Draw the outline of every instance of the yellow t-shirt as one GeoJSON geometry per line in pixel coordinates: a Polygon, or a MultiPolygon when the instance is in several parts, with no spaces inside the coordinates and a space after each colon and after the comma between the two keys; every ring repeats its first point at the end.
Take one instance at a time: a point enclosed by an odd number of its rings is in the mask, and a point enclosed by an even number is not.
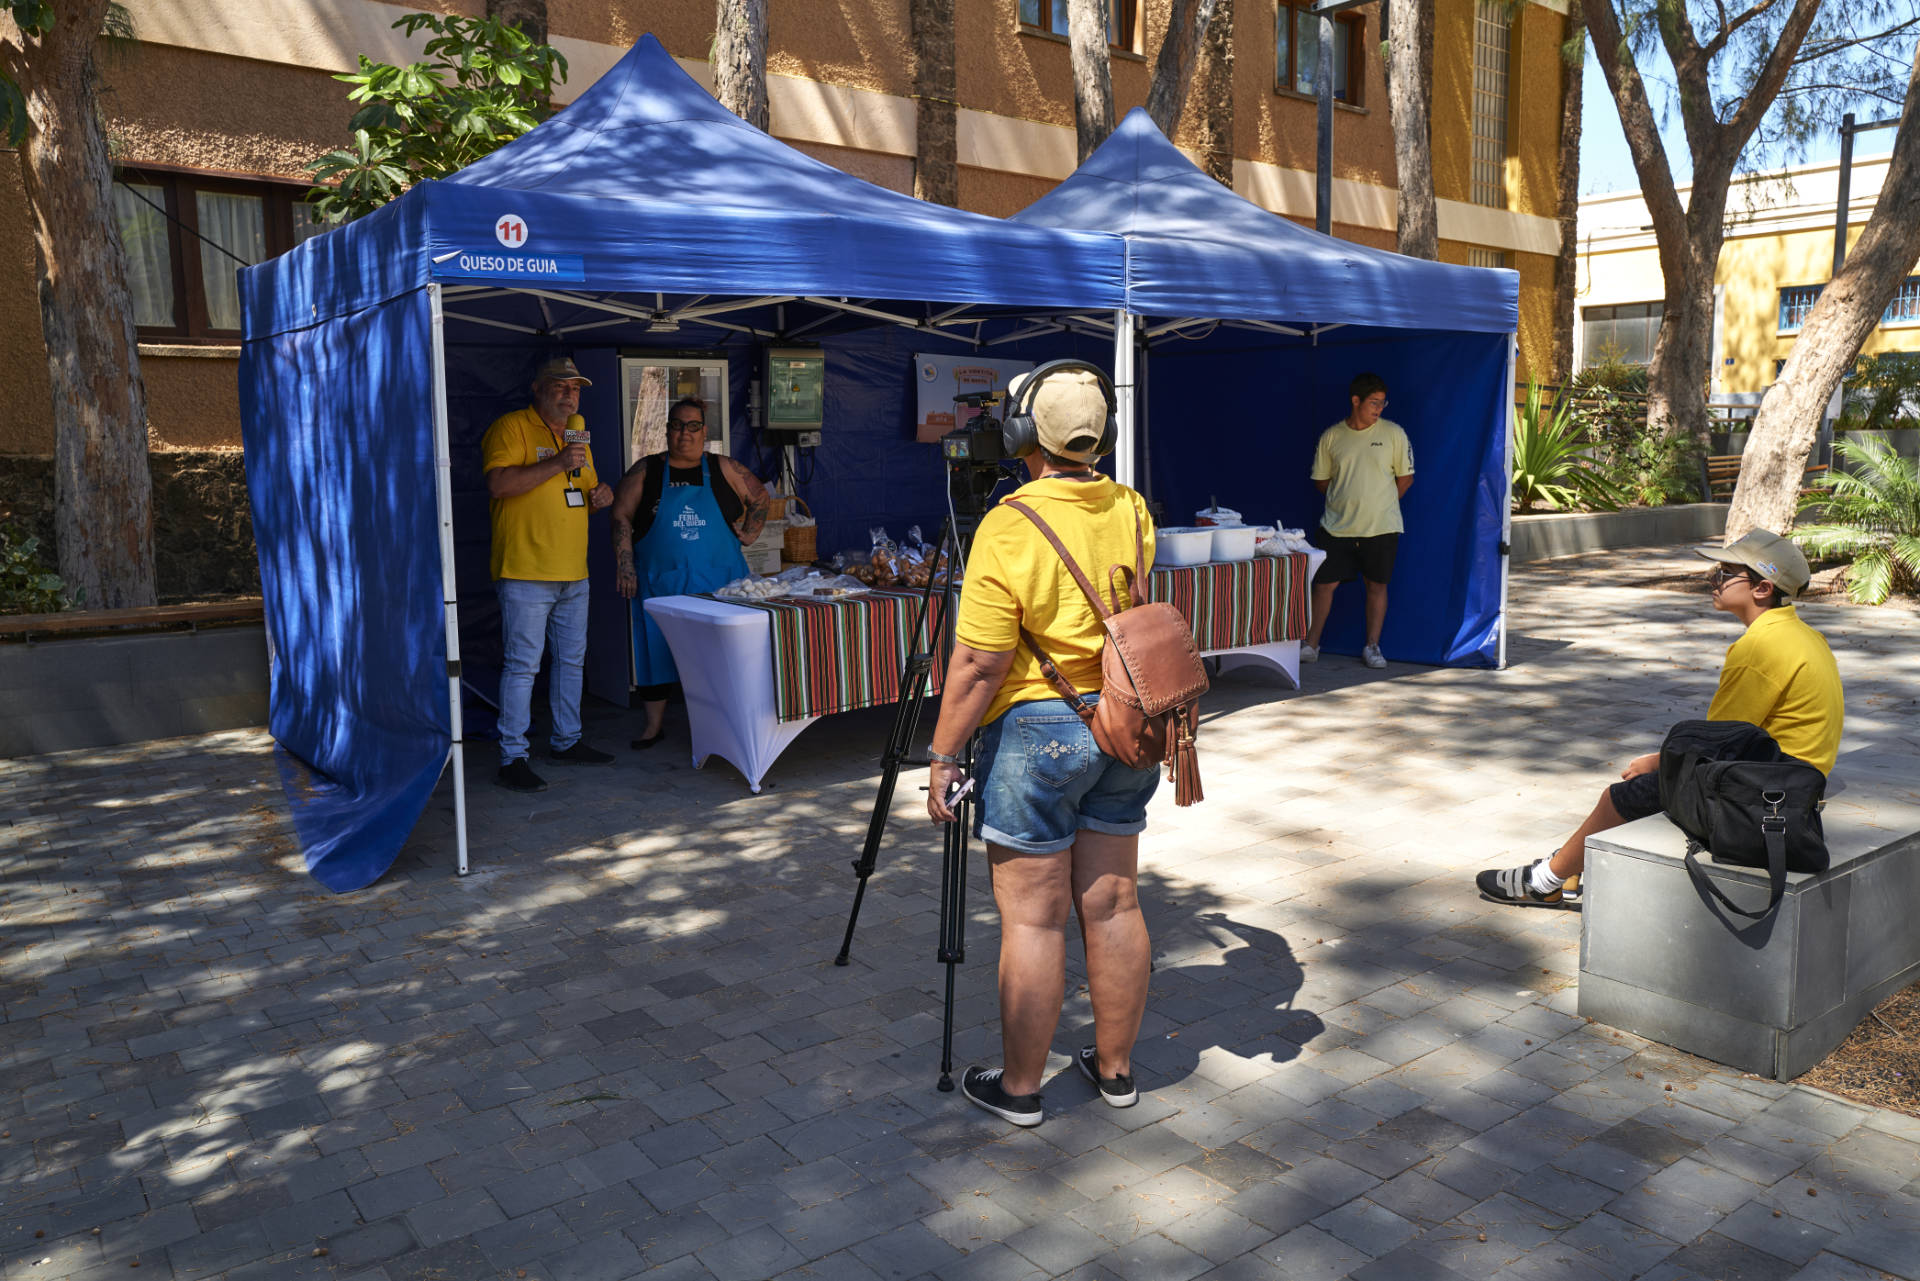
{"type": "MultiPolygon", "coordinates": [[[[997,718],[1015,703],[1060,697],[1041,673],[1037,656],[1019,637],[1023,628],[1040,641],[1065,677],[1083,694],[1101,689],[1100,655],[1106,634],[1096,613],[1050,543],[1028,518],[1002,503],[983,517],[969,558],[956,621],[957,640],[985,653],[1015,651],[1012,665],[984,715],[983,723],[997,718]]],[[[1108,565],[1135,566],[1135,530],[1140,530],[1144,560],[1141,572],[1151,571],[1155,551],[1154,527],[1141,495],[1104,477],[1089,482],[1048,477],[1028,483],[1013,494],[1044,518],[1096,588],[1105,590],[1108,565]]]]}
{"type": "Polygon", "coordinates": [[[1771,735],[1783,751],[1829,774],[1835,761],[1843,727],[1843,690],[1836,663],[1826,640],[1789,605],[1771,609],[1759,615],[1729,649],[1707,719],[1754,723],[1771,735]]]}
{"type": "MultiPolygon", "coordinates": [[[[586,578],[589,508],[585,498],[599,483],[590,457],[577,478],[561,472],[525,494],[491,500],[491,570],[493,578],[572,582],[586,578]],[[582,493],[581,506],[567,506],[566,493],[570,487],[582,493]]],[[[526,465],[554,456],[565,443],[531,407],[502,416],[489,427],[482,444],[483,472],[497,467],[526,465]]]]}
{"type": "Polygon", "coordinates": [[[1321,433],[1314,455],[1311,474],[1313,481],[1331,481],[1325,496],[1325,510],[1321,523],[1329,535],[1345,538],[1360,538],[1404,531],[1396,479],[1414,474],[1413,455],[1407,435],[1399,425],[1383,418],[1365,430],[1353,430],[1344,419],[1321,433]]]}

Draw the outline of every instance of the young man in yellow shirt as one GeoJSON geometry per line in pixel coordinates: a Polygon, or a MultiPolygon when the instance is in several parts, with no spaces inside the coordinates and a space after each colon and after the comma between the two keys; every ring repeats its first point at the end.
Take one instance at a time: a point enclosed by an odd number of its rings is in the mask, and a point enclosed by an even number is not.
{"type": "Polygon", "coordinates": [[[1301,662],[1317,662],[1322,634],[1337,587],[1357,577],[1364,580],[1366,629],[1362,660],[1369,669],[1387,666],[1380,645],[1398,539],[1405,528],[1399,502],[1413,483],[1414,461],[1407,433],[1397,424],[1381,417],[1388,403],[1386,382],[1374,373],[1361,373],[1350,382],[1350,416],[1323,431],[1316,445],[1310,477],[1326,499],[1324,514],[1312,543],[1327,553],[1312,582],[1310,630],[1301,645],[1301,662]]]}
{"type": "MultiPolygon", "coordinates": [[[[1804,556],[1788,539],[1757,528],[1728,546],[1698,550],[1698,554],[1717,563],[1709,578],[1714,608],[1738,617],[1746,629],[1730,648],[1706,719],[1754,723],[1772,736],[1782,751],[1828,773],[1836,760],[1843,724],[1843,691],[1836,663],[1824,637],[1800,619],[1790,600],[1804,590],[1811,574],[1804,556]]],[[[1658,784],[1659,752],[1638,756],[1624,769],[1621,781],[1604,790],[1589,817],[1551,858],[1517,868],[1483,870],[1475,880],[1484,897],[1499,903],[1557,908],[1571,905],[1563,886],[1582,870],[1588,836],[1662,811],[1658,784]]]]}

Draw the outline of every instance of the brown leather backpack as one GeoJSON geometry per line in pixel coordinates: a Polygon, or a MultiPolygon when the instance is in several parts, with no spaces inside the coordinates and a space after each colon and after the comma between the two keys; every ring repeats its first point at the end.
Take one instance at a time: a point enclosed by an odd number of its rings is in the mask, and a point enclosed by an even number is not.
{"type": "Polygon", "coordinates": [[[1090,706],[1031,635],[1022,628],[1022,637],[1039,658],[1043,674],[1091,730],[1099,750],[1135,769],[1165,763],[1175,790],[1175,805],[1186,806],[1203,799],[1197,761],[1197,701],[1210,685],[1197,645],[1185,618],[1169,603],[1148,603],[1143,596],[1144,558],[1143,535],[1136,512],[1136,560],[1132,568],[1114,563],[1106,572],[1110,591],[1116,574],[1125,577],[1128,603],[1117,610],[1108,606],[1051,528],[1034,510],[1015,498],[1006,503],[1034,523],[1052,545],[1102,621],[1107,634],[1101,654],[1103,688],[1098,703],[1090,706]]]}

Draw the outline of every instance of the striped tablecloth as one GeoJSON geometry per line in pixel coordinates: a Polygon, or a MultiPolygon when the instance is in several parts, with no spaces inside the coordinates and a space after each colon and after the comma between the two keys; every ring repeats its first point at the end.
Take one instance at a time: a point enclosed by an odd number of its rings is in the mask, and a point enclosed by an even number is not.
{"type": "Polygon", "coordinates": [[[1282,557],[1257,556],[1251,560],[1152,570],[1150,576],[1149,599],[1171,603],[1187,618],[1201,651],[1210,652],[1294,640],[1305,635],[1308,627],[1309,559],[1304,553],[1282,557]]]}
{"type": "MultiPolygon", "coordinates": [[[[777,719],[786,722],[895,702],[901,697],[901,675],[909,655],[918,647],[914,633],[924,595],[919,589],[877,589],[862,595],[833,600],[726,601],[766,611],[771,617],[777,719]]],[[[937,660],[931,675],[930,693],[940,690],[942,668],[937,660]]],[[[934,610],[939,610],[939,595],[934,596],[934,610]]]]}

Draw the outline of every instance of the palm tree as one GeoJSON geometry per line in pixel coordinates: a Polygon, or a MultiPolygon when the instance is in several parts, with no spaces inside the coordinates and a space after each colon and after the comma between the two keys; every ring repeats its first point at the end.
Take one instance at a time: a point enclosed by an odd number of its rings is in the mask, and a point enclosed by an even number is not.
{"type": "Polygon", "coordinates": [[[1851,469],[1835,469],[1822,478],[1818,492],[1801,499],[1800,510],[1819,509],[1822,521],[1797,527],[1793,536],[1808,552],[1822,557],[1848,556],[1853,559],[1846,576],[1849,597],[1860,604],[1882,604],[1894,591],[1920,592],[1920,462],[1903,458],[1886,438],[1865,435],[1836,443],[1835,452],[1851,469]]]}

